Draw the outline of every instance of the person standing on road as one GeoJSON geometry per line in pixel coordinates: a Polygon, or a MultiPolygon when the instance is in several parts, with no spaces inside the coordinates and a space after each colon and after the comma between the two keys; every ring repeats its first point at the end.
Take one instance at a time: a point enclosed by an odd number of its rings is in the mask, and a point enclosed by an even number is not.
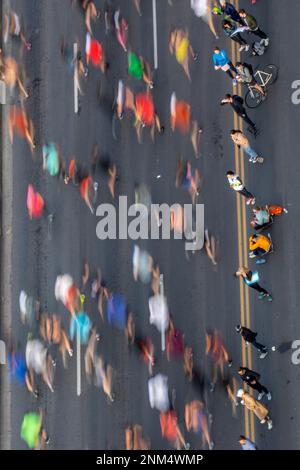
{"type": "Polygon", "coordinates": [[[254,134],[254,136],[256,136],[258,132],[255,123],[252,122],[248,116],[246,110],[244,106],[244,102],[243,98],[237,95],[234,95],[226,94],[224,99],[220,103],[221,105],[230,104],[235,112],[240,117],[249,125],[248,130],[254,134]]]}
{"type": "Polygon", "coordinates": [[[248,438],[247,439],[244,435],[240,435],[240,438],[238,442],[239,442],[242,448],[242,450],[257,450],[256,444],[248,438]]]}
{"type": "Polygon", "coordinates": [[[252,66],[245,63],[237,62],[236,65],[237,75],[236,77],[237,81],[248,86],[249,87],[254,88],[264,97],[266,97],[266,93],[263,88],[259,85],[254,76],[252,66]]]}
{"type": "Polygon", "coordinates": [[[265,386],[261,385],[259,381],[260,376],[261,375],[256,372],[251,370],[246,367],[240,367],[238,371],[238,373],[243,382],[244,382],[250,387],[258,392],[258,398],[256,398],[260,401],[264,395],[267,395],[268,400],[269,400],[273,399],[271,394],[265,386]]]}
{"type": "Polygon", "coordinates": [[[232,140],[238,147],[243,149],[243,151],[249,155],[249,162],[254,163],[263,163],[264,159],[263,157],[259,156],[255,150],[251,148],[249,141],[243,132],[239,130],[231,130],[230,135],[232,140]]]}
{"type": "Polygon", "coordinates": [[[243,26],[244,25],[239,13],[234,6],[230,3],[224,0],[219,0],[220,6],[221,11],[223,15],[229,16],[232,20],[238,23],[243,26]]]}
{"type": "Polygon", "coordinates": [[[249,205],[250,203],[254,205],[255,203],[255,197],[246,189],[244,184],[239,176],[232,171],[230,170],[228,171],[227,172],[227,176],[228,182],[231,188],[239,193],[243,196],[247,198],[246,204],[249,205]]]}
{"type": "Polygon", "coordinates": [[[259,37],[264,40],[264,46],[268,46],[269,42],[269,38],[268,37],[258,26],[257,20],[243,9],[239,9],[239,15],[243,22],[243,24],[249,28],[249,32],[259,37]]]}
{"type": "Polygon", "coordinates": [[[247,30],[247,27],[241,27],[239,28],[233,23],[228,20],[223,20],[222,23],[222,27],[224,34],[232,40],[240,45],[239,52],[242,52],[243,50],[248,51],[250,47],[240,34],[240,32],[247,30]]]}
{"type": "Polygon", "coordinates": [[[213,55],[213,61],[215,70],[222,70],[228,74],[232,80],[233,86],[237,85],[237,81],[234,76],[232,72],[238,73],[237,72],[231,61],[229,59],[226,52],[222,49],[221,51],[219,47],[215,47],[213,55]]]}
{"type": "Polygon", "coordinates": [[[259,282],[259,277],[257,272],[253,272],[246,267],[240,267],[236,273],[235,274],[236,277],[241,277],[246,285],[258,291],[260,295],[259,294],[259,299],[264,299],[262,298],[267,297],[269,301],[272,301],[273,299],[270,293],[259,285],[258,280],[259,282]]]}
{"type": "Polygon", "coordinates": [[[268,429],[268,430],[272,430],[273,424],[271,418],[270,418],[268,409],[266,407],[247,392],[242,389],[239,389],[237,393],[237,397],[241,399],[241,404],[245,406],[248,410],[253,412],[258,418],[259,419],[261,424],[267,423],[268,429]]]}
{"type": "Polygon", "coordinates": [[[237,333],[241,334],[246,343],[246,347],[249,344],[251,344],[260,351],[260,359],[264,359],[267,356],[268,352],[268,348],[260,343],[256,342],[257,333],[243,326],[239,325],[238,324],[235,328],[237,333]]]}

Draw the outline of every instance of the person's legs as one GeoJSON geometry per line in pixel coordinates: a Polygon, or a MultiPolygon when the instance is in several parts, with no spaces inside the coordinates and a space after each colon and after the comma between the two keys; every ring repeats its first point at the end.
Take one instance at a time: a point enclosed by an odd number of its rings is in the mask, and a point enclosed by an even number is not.
{"type": "Polygon", "coordinates": [[[256,30],[251,31],[251,33],[261,38],[262,39],[266,39],[268,38],[266,34],[261,30],[259,29],[261,28],[257,28],[256,30]]]}
{"type": "Polygon", "coordinates": [[[231,39],[235,42],[239,44],[241,46],[246,46],[247,44],[247,43],[242,37],[240,34],[237,34],[231,37],[231,39]]]}
{"type": "Polygon", "coordinates": [[[250,287],[256,290],[260,293],[265,295],[269,295],[269,293],[257,283],[253,283],[255,284],[250,285],[250,287]]]}
{"type": "Polygon", "coordinates": [[[248,199],[254,199],[254,196],[245,188],[242,189],[237,192],[239,193],[248,199]]]}
{"type": "Polygon", "coordinates": [[[225,72],[231,77],[229,78],[234,79],[234,75],[232,74],[231,69],[229,69],[225,72]]]}
{"type": "Polygon", "coordinates": [[[248,160],[254,163],[257,160],[258,156],[258,155],[254,149],[253,149],[249,146],[247,147],[245,147],[244,150],[249,156],[251,158],[248,160]]]}
{"type": "Polygon", "coordinates": [[[236,69],[231,61],[229,61],[228,64],[230,68],[230,70],[234,72],[235,74],[239,74],[238,73],[236,69]]]}
{"type": "Polygon", "coordinates": [[[258,400],[262,400],[260,399],[265,395],[267,395],[269,399],[271,399],[271,395],[266,387],[262,385],[258,382],[251,387],[256,390],[259,394],[258,396],[258,400]]]}
{"type": "Polygon", "coordinates": [[[251,121],[246,112],[243,112],[245,113],[240,115],[240,116],[252,129],[256,129],[256,127],[254,123],[254,122],[251,121]]]}
{"type": "Polygon", "coordinates": [[[263,345],[260,343],[258,343],[255,339],[251,344],[262,353],[266,353],[267,351],[267,347],[263,345]]]}

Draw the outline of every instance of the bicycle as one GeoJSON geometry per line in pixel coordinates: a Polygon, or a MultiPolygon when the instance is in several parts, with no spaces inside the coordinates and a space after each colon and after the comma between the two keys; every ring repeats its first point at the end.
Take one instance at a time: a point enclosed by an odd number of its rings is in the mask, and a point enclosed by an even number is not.
{"type": "MultiPolygon", "coordinates": [[[[254,77],[257,83],[266,91],[267,87],[271,85],[276,81],[278,74],[278,67],[272,64],[268,64],[270,65],[265,66],[263,70],[258,70],[254,73],[254,77]]],[[[248,108],[252,109],[258,107],[266,98],[266,96],[262,94],[259,90],[248,84],[247,83],[248,89],[245,98],[245,102],[248,108]]]]}

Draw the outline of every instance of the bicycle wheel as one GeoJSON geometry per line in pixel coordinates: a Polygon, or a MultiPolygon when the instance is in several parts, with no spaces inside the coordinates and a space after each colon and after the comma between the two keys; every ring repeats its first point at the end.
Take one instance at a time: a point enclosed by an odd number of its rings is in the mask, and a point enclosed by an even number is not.
{"type": "Polygon", "coordinates": [[[278,67],[272,64],[270,64],[266,66],[263,71],[264,71],[264,73],[271,75],[267,83],[267,86],[271,85],[277,80],[278,74],[278,67]]]}
{"type": "Polygon", "coordinates": [[[248,108],[252,108],[252,109],[257,107],[261,104],[263,97],[262,95],[257,89],[253,88],[253,89],[247,91],[245,98],[245,102],[248,108]]]}

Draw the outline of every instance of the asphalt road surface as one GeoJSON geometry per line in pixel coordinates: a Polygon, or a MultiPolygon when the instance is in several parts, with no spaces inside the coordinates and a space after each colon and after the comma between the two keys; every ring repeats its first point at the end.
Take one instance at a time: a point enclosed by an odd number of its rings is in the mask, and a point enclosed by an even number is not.
{"type": "MultiPolygon", "coordinates": [[[[154,203],[190,203],[188,193],[175,188],[176,159],[179,154],[190,160],[201,172],[201,191],[198,201],[205,204],[205,224],[218,240],[219,264],[214,268],[203,251],[187,257],[181,241],[142,241],[137,244],[149,251],[164,275],[166,295],[175,324],[185,335],[186,342],[193,347],[195,367],[209,375],[210,363],[205,357],[205,331],[213,327],[220,331],[233,359],[232,374],[243,363],[241,342],[234,329],[243,314],[239,282],[232,275],[239,263],[239,243],[244,244],[247,237],[243,227],[239,230],[236,197],[227,185],[226,170],[236,168],[234,149],[228,133],[235,125],[230,107],[221,108],[218,103],[225,93],[233,91],[227,75],[213,70],[212,53],[216,40],[205,23],[192,13],[189,0],[157,1],[158,70],[154,72],[154,101],[166,133],[151,140],[149,132],[143,131],[143,144],[138,144],[131,120],[123,118],[116,142],[112,137],[111,108],[118,78],[122,78],[137,91],[145,87],[128,76],[126,55],[112,34],[105,35],[103,1],[95,1],[103,14],[94,26],[95,36],[102,41],[110,66],[106,77],[91,67],[80,98],[80,116],[74,115],[73,78],[61,59],[59,49],[62,36],[71,43],[78,39],[84,51],[85,31],[83,16],[78,6],[72,8],[69,0],[13,0],[10,6],[22,15],[32,46],[31,51],[20,54],[16,43],[7,49],[25,64],[30,94],[25,106],[36,127],[37,150],[33,159],[26,143],[16,138],[12,149],[3,158],[12,158],[12,187],[11,334],[21,348],[25,347],[27,331],[20,322],[18,302],[19,292],[23,289],[40,299],[43,311],[60,313],[67,328],[70,314],[54,298],[55,278],[60,273],[71,273],[80,286],[84,260],[88,261],[93,272],[100,266],[110,289],[125,295],[128,306],[133,312],[139,334],[150,335],[156,343],[157,359],[155,370],[168,375],[170,388],[176,390],[175,408],[178,412],[180,425],[184,430],[184,406],[187,400],[199,396],[199,391],[185,380],[182,362],[167,361],[160,351],[160,336],[156,329],[149,325],[148,299],[150,294],[149,287],[134,281],[132,274],[132,254],[134,242],[130,240],[100,241],[96,236],[97,217],[92,215],[80,197],[77,189],[43,173],[41,166],[41,146],[48,141],[57,142],[66,161],[73,155],[88,168],[92,147],[97,143],[101,155],[108,155],[117,166],[119,176],[117,195],[127,195],[130,203],[134,203],[134,184],[145,183],[150,187],[154,203]],[[170,130],[169,103],[172,91],[192,104],[192,115],[203,128],[200,159],[195,159],[189,137],[170,130]],[[191,84],[168,49],[169,31],[175,27],[188,27],[191,42],[198,55],[197,61],[191,63],[191,84]],[[51,212],[55,214],[52,240],[48,241],[46,220],[30,221],[26,209],[26,195],[29,182],[41,191],[51,212]],[[99,88],[103,98],[98,100],[99,88]]],[[[248,364],[261,373],[262,381],[272,392],[273,400],[267,403],[275,426],[271,432],[255,419],[246,422],[246,428],[260,449],[299,449],[299,393],[300,368],[292,364],[290,342],[300,337],[298,267],[300,263],[299,240],[299,175],[298,140],[300,121],[300,108],[291,102],[292,82],[300,78],[296,53],[300,45],[298,30],[300,6],[298,0],[258,0],[254,7],[249,0],[240,0],[239,5],[246,8],[256,16],[261,27],[270,36],[270,45],[265,55],[259,58],[244,58],[255,65],[273,63],[279,67],[279,76],[261,107],[248,113],[260,127],[260,134],[252,145],[266,158],[263,166],[252,165],[244,158],[246,186],[257,196],[258,203],[277,203],[289,208],[289,214],[276,221],[271,230],[275,251],[259,270],[262,282],[274,295],[273,303],[258,301],[256,295],[249,291],[248,325],[259,334],[259,339],[269,346],[287,344],[262,361],[257,358],[255,349],[248,357],[248,364]]],[[[42,407],[45,411],[47,429],[51,437],[49,449],[124,449],[124,428],[130,423],[140,423],[153,449],[166,449],[170,446],[161,436],[158,412],[150,408],[147,387],[148,374],[145,365],[128,349],[124,334],[101,321],[94,301],[87,296],[87,311],[100,332],[99,351],[114,368],[115,403],[109,404],[101,391],[88,383],[82,373],[82,396],[76,397],[76,355],[68,361],[68,369],[64,370],[59,358],[56,370],[54,394],[41,384],[39,398],[35,399],[17,385],[11,384],[9,408],[10,428],[2,424],[1,437],[11,449],[24,449],[26,444],[20,439],[20,425],[24,412],[42,407]]],[[[232,416],[232,407],[220,385],[213,394],[207,391],[206,398],[213,421],[211,430],[216,449],[239,449],[238,436],[246,431],[244,409],[241,405],[232,416]]],[[[132,1],[110,1],[113,7],[121,6],[122,13],[129,22],[129,45],[153,66],[153,40],[152,1],[142,0],[142,17],[138,16],[132,1]]],[[[104,177],[99,174],[99,202],[112,202],[104,177]]],[[[193,450],[203,448],[199,437],[183,431],[193,450]]],[[[218,43],[231,54],[231,43],[221,32],[218,43]]],[[[2,375],[8,372],[2,365],[2,375]]],[[[2,395],[2,407],[6,402],[2,395]]]]}

